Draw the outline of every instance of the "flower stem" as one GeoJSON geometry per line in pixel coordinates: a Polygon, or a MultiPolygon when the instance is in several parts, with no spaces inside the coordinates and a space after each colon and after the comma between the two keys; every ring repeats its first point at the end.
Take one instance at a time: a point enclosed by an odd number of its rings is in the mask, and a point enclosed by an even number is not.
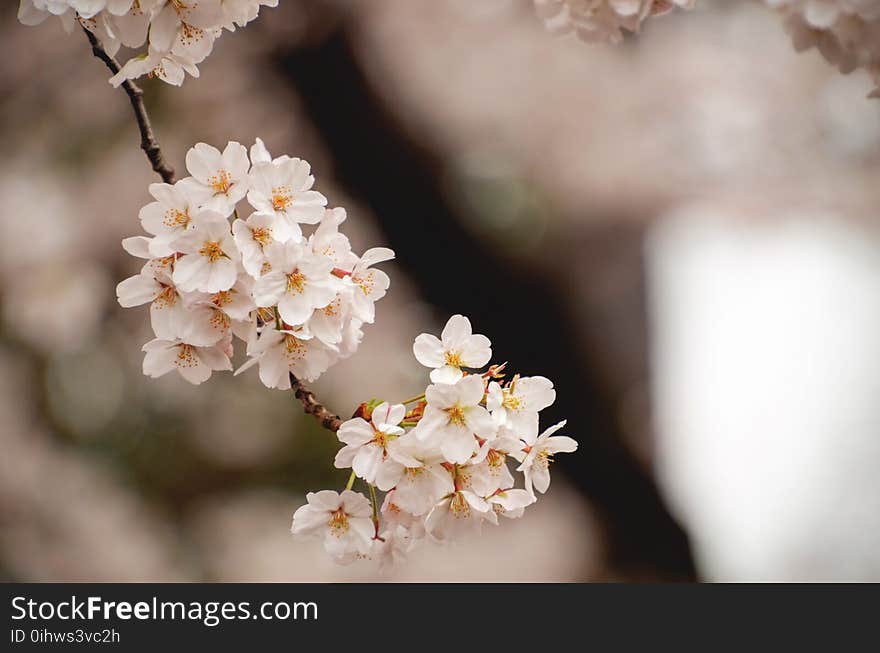
{"type": "Polygon", "coordinates": [[[356,476],[355,472],[353,470],[350,475],[346,485],[345,488],[347,491],[352,489],[356,476]]]}
{"type": "Polygon", "coordinates": [[[374,526],[375,532],[375,537],[378,538],[379,532],[379,508],[375,490],[375,488],[372,484],[368,484],[369,488],[370,498],[372,506],[373,512],[373,516],[372,518],[374,526]]]}
{"type": "Polygon", "coordinates": [[[408,404],[413,403],[424,400],[425,398],[425,394],[421,394],[419,395],[402,401],[401,403],[405,405],[408,404]]]}

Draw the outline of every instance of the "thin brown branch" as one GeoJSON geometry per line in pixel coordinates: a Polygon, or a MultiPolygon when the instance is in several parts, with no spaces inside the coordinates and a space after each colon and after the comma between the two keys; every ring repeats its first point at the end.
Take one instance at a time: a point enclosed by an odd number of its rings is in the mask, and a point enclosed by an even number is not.
{"type": "Polygon", "coordinates": [[[303,385],[301,381],[291,373],[290,376],[291,386],[295,393],[296,398],[303,404],[304,411],[317,419],[325,429],[335,432],[340,428],[342,421],[339,417],[331,412],[322,404],[317,400],[313,392],[303,385]]]}
{"type": "MultiPolygon", "coordinates": [[[[141,146],[150,162],[154,171],[167,183],[173,183],[175,179],[174,169],[167,163],[152,130],[152,126],[143,101],[143,92],[132,80],[127,80],[122,83],[122,87],[127,94],[131,103],[141,136],[141,146]]],[[[121,67],[118,61],[107,53],[99,39],[90,31],[84,27],[83,28],[92,47],[93,54],[102,61],[115,75],[120,71],[121,67]]]]}
{"type": "MultiPolygon", "coordinates": [[[[121,85],[128,96],[132,106],[141,136],[141,146],[150,162],[153,170],[167,183],[174,183],[176,178],[174,170],[165,160],[160,147],[154,135],[151,123],[143,99],[143,91],[130,80],[126,80],[121,85]]],[[[342,422],[340,418],[328,410],[302,382],[290,373],[291,385],[297,399],[302,403],[304,412],[315,417],[324,428],[334,432],[338,430],[342,422]]],[[[100,40],[90,30],[83,28],[92,47],[93,54],[102,61],[116,75],[121,67],[117,60],[106,52],[100,40]]]]}

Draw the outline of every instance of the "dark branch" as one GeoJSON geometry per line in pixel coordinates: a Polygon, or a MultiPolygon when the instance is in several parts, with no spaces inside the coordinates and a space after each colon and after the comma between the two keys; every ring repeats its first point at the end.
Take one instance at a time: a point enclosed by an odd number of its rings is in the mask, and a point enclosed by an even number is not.
{"type": "Polygon", "coordinates": [[[313,392],[303,385],[301,381],[291,373],[290,376],[291,386],[294,391],[296,397],[303,405],[304,412],[316,418],[325,429],[335,432],[340,428],[342,421],[339,417],[331,412],[317,400],[313,392]]]}
{"type": "MultiPolygon", "coordinates": [[[[141,146],[149,160],[154,171],[167,183],[173,183],[175,179],[175,173],[173,169],[165,160],[159,145],[153,133],[152,126],[142,98],[143,92],[137,85],[130,80],[122,82],[122,87],[127,94],[131,103],[141,136],[141,146]]],[[[87,29],[82,27],[92,47],[93,54],[102,61],[115,74],[119,73],[121,67],[118,61],[107,53],[99,39],[87,29]]]]}

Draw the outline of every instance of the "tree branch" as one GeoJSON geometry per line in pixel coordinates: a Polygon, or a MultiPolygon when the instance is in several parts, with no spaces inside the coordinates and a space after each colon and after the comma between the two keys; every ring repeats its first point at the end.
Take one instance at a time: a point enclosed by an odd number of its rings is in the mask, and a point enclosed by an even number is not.
{"type": "MultiPolygon", "coordinates": [[[[165,183],[174,183],[176,178],[174,170],[165,160],[159,144],[154,135],[151,123],[143,99],[143,90],[130,80],[126,80],[121,85],[128,96],[133,109],[141,136],[141,146],[150,162],[153,170],[160,176],[165,183]]],[[[291,386],[296,398],[302,403],[304,412],[315,417],[325,429],[336,432],[342,423],[340,418],[328,410],[302,382],[290,373],[291,386]]],[[[82,27],[92,47],[93,54],[102,61],[116,75],[121,67],[117,60],[106,52],[100,40],[89,30],[82,27]]]]}
{"type": "MultiPolygon", "coordinates": [[[[175,183],[175,171],[165,160],[159,145],[153,133],[152,126],[143,101],[143,92],[132,80],[127,80],[122,83],[122,87],[127,94],[131,103],[141,136],[141,146],[150,162],[154,171],[167,183],[175,183]]],[[[90,31],[84,27],[82,27],[92,47],[93,55],[102,60],[115,76],[119,72],[121,67],[118,61],[107,53],[99,39],[90,31]]]]}
{"type": "Polygon", "coordinates": [[[296,397],[303,405],[304,412],[316,418],[324,428],[334,432],[338,431],[342,423],[341,418],[331,412],[322,404],[317,400],[313,392],[306,387],[297,377],[290,373],[291,386],[294,391],[296,397]]]}

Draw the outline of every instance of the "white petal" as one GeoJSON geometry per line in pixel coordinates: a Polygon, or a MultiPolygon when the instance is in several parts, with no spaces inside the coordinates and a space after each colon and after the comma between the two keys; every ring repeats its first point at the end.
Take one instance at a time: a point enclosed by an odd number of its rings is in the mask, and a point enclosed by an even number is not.
{"type": "Polygon", "coordinates": [[[463,344],[472,334],[472,329],[470,321],[466,317],[457,314],[450,317],[441,334],[441,340],[446,348],[457,348],[463,344]]]}

